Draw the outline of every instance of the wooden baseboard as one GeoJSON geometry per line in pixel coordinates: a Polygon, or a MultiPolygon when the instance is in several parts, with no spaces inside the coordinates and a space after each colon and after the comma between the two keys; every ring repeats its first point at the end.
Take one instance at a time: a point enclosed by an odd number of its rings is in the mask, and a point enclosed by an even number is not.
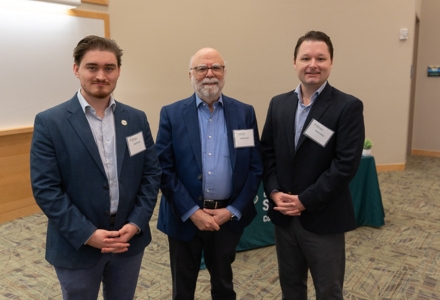
{"type": "Polygon", "coordinates": [[[383,165],[377,165],[376,168],[377,172],[381,172],[396,171],[404,171],[406,167],[406,164],[385,164],[383,165]]]}
{"type": "Polygon", "coordinates": [[[421,150],[418,150],[414,149],[416,150],[411,150],[411,155],[418,156],[425,156],[436,157],[440,157],[440,151],[421,150]]]}

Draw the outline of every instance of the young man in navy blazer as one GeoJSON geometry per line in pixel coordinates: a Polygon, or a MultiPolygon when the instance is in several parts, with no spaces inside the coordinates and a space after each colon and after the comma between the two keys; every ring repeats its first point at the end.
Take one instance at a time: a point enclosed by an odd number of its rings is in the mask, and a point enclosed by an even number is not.
{"type": "Polygon", "coordinates": [[[111,94],[115,88],[120,72],[122,51],[114,41],[96,36],[88,36],[80,41],[74,51],[74,63],[73,70],[81,85],[79,91],[68,101],[38,114],[35,119],[34,130],[31,148],[31,177],[33,192],[37,203],[48,218],[46,258],[55,268],[62,289],[63,299],[97,299],[102,281],[104,299],[133,299],[144,250],[151,240],[149,221],[156,203],[161,171],[155,151],[149,126],[145,113],[116,101],[111,94]]]}
{"type": "Polygon", "coordinates": [[[307,299],[307,274],[310,269],[316,291],[316,298],[322,300],[343,299],[343,286],[345,267],[345,247],[344,232],[355,229],[356,225],[349,185],[359,166],[364,138],[363,105],[359,99],[344,93],[331,86],[328,81],[333,61],[333,47],[330,39],[324,32],[310,31],[298,40],[295,50],[293,62],[300,83],[294,91],[275,96],[270,103],[262,135],[262,144],[264,164],[264,189],[270,200],[269,216],[275,225],[275,237],[279,268],[279,275],[283,299],[292,299],[303,300],[307,299]]]}
{"type": "Polygon", "coordinates": [[[252,221],[256,214],[253,200],[258,190],[263,170],[257,123],[253,107],[223,95],[221,91],[224,85],[225,65],[221,56],[214,48],[202,48],[191,58],[189,76],[195,92],[192,96],[162,108],[156,147],[162,170],[161,190],[163,194],[160,205],[158,228],[168,235],[170,258],[173,286],[173,299],[193,299],[203,251],[206,265],[211,277],[211,299],[236,299],[236,294],[233,288],[233,277],[231,265],[235,259],[235,250],[244,229],[252,221]]]}

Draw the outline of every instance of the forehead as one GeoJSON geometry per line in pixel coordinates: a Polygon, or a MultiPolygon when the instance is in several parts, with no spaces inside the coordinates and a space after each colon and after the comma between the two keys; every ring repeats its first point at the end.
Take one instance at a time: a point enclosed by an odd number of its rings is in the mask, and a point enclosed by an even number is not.
{"type": "Polygon", "coordinates": [[[223,60],[221,56],[218,52],[213,49],[205,49],[207,50],[201,49],[203,50],[198,51],[194,56],[192,64],[194,66],[203,65],[207,65],[218,64],[222,65],[224,64],[223,60]]]}
{"type": "Polygon", "coordinates": [[[81,62],[81,65],[86,64],[92,64],[111,65],[117,65],[117,60],[116,55],[112,52],[108,51],[94,50],[88,50],[84,55],[81,62]]]}
{"type": "Polygon", "coordinates": [[[330,56],[330,53],[327,45],[324,41],[320,41],[307,40],[302,43],[298,49],[298,56],[305,55],[323,55],[330,56]]]}

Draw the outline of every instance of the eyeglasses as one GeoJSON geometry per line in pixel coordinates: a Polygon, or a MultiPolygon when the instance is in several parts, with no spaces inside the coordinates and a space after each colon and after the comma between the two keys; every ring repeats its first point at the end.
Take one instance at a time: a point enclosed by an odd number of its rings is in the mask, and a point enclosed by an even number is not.
{"type": "Polygon", "coordinates": [[[214,66],[209,67],[205,66],[200,66],[191,68],[190,70],[195,70],[195,71],[198,76],[205,76],[210,68],[212,72],[215,75],[223,75],[225,66],[222,66],[216,65],[214,66]]]}

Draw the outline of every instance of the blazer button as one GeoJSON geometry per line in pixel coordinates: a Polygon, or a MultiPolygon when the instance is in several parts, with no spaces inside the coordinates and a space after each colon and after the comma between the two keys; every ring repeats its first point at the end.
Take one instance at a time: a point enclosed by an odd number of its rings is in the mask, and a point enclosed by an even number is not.
{"type": "Polygon", "coordinates": [[[202,174],[199,174],[198,177],[199,180],[203,179],[202,178],[202,174]]]}
{"type": "Polygon", "coordinates": [[[102,187],[106,190],[108,190],[109,189],[109,185],[105,185],[102,187]]]}
{"type": "Polygon", "coordinates": [[[204,197],[200,196],[199,195],[198,200],[202,201],[204,199],[202,198],[204,197]]]}
{"type": "Polygon", "coordinates": [[[110,214],[110,212],[109,211],[105,211],[104,215],[105,214],[107,216],[111,215],[110,214]]]}

